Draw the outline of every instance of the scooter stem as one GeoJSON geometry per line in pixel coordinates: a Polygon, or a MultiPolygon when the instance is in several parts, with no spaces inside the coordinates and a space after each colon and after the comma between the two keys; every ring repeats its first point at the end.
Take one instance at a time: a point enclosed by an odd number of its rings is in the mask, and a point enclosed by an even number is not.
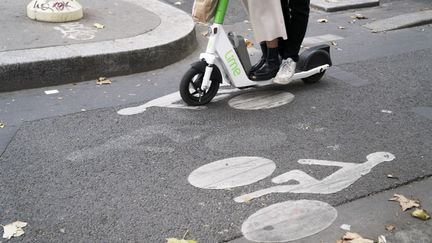
{"type": "Polygon", "coordinates": [[[229,0],[219,0],[215,15],[214,22],[216,24],[221,24],[221,26],[224,22],[224,18],[226,14],[228,6],[229,0]]]}

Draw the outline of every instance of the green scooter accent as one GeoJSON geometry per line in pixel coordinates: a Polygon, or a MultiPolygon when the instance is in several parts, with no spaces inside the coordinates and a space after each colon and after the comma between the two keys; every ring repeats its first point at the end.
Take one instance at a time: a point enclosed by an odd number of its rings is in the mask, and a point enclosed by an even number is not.
{"type": "Polygon", "coordinates": [[[228,6],[229,0],[219,0],[216,11],[214,21],[214,23],[223,25],[222,24],[224,23],[224,18],[226,14],[228,6]]]}

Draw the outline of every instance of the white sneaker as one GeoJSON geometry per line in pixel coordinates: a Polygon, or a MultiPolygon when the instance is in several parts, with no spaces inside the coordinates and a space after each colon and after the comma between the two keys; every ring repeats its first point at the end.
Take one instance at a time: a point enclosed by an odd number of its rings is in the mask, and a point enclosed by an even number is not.
{"type": "Polygon", "coordinates": [[[296,68],[296,62],[293,61],[293,59],[289,58],[287,59],[282,60],[279,71],[278,72],[276,76],[273,80],[274,83],[279,84],[288,84],[293,76],[295,72],[296,68]]]}

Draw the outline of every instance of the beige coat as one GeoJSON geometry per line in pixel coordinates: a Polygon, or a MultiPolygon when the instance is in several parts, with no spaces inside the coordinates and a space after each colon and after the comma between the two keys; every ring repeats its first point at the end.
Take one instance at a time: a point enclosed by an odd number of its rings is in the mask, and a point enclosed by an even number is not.
{"type": "Polygon", "coordinates": [[[250,21],[254,33],[255,41],[258,42],[266,41],[270,41],[279,37],[282,37],[283,39],[287,39],[287,35],[282,11],[281,2],[280,0],[242,0],[243,3],[249,14],[250,21]]]}

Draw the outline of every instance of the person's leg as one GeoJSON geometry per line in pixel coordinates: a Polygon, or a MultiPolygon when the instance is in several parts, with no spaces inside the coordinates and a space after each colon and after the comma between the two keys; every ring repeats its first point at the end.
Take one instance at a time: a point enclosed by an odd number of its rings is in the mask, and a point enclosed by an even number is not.
{"type": "Polygon", "coordinates": [[[300,48],[306,33],[308,23],[309,15],[310,7],[309,9],[310,0],[281,0],[282,7],[283,11],[288,39],[280,42],[282,52],[281,55],[283,59],[292,58],[296,62],[298,61],[300,48]]]}
{"type": "Polygon", "coordinates": [[[250,72],[251,73],[255,72],[257,70],[262,67],[265,63],[267,56],[267,46],[266,42],[261,42],[260,45],[261,50],[262,54],[261,57],[258,62],[251,67],[250,72]]]}
{"type": "Polygon", "coordinates": [[[261,81],[268,80],[275,77],[279,69],[280,65],[278,46],[278,39],[275,39],[271,41],[266,41],[267,53],[266,60],[265,58],[265,63],[259,68],[253,72],[251,72],[250,77],[251,79],[257,81],[261,81]]]}
{"type": "Polygon", "coordinates": [[[309,13],[309,6],[310,0],[281,0],[281,3],[284,16],[285,24],[288,36],[288,39],[279,41],[279,51],[283,60],[279,71],[274,80],[275,83],[286,84],[290,82],[290,78],[294,75],[296,67],[296,62],[298,62],[300,48],[304,38],[307,28],[309,13]]]}

